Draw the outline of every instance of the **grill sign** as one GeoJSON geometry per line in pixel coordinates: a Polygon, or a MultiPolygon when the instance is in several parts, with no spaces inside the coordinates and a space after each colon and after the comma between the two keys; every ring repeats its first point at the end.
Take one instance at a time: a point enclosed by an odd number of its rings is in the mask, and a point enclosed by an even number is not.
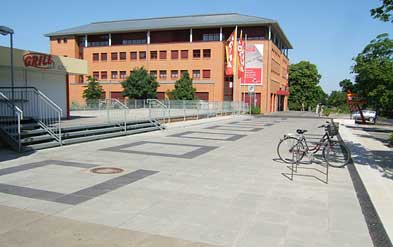
{"type": "Polygon", "coordinates": [[[39,53],[28,53],[23,56],[23,59],[25,67],[33,67],[43,69],[48,69],[52,68],[54,64],[53,63],[52,56],[50,55],[39,53]]]}

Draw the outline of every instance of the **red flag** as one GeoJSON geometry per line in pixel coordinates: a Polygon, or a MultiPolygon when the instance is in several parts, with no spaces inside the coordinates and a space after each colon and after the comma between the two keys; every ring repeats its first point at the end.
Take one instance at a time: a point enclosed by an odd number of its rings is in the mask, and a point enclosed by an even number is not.
{"type": "Polygon", "coordinates": [[[243,40],[242,36],[242,32],[241,30],[240,39],[237,47],[238,57],[238,78],[244,78],[245,70],[245,43],[243,40]]]}
{"type": "Polygon", "coordinates": [[[235,31],[233,31],[226,43],[225,50],[226,48],[226,61],[225,74],[229,76],[229,75],[233,75],[234,60],[235,50],[234,52],[235,40],[235,31]]]}

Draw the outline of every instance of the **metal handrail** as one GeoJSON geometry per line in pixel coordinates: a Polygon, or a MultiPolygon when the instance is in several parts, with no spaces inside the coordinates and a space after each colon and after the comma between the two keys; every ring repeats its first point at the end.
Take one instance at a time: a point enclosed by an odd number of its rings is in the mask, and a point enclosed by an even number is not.
{"type": "Polygon", "coordinates": [[[159,120],[162,120],[165,124],[166,118],[166,113],[168,109],[168,106],[167,106],[163,103],[157,99],[147,99],[147,103],[149,104],[149,121],[157,127],[161,129],[162,130],[166,129],[165,128],[160,122],[158,125],[157,121],[160,119],[154,118],[153,119],[152,112],[152,104],[153,102],[158,104],[161,108],[164,108],[163,113],[163,115],[161,119],[159,120]]]}
{"type": "Polygon", "coordinates": [[[107,112],[108,122],[113,122],[123,128],[126,133],[127,131],[127,116],[129,108],[123,103],[118,100],[118,99],[113,98],[111,99],[106,99],[105,101],[107,105],[107,112]],[[115,105],[116,105],[120,106],[120,107],[123,112],[123,116],[117,117],[119,116],[112,116],[115,115],[114,109],[109,107],[115,105]],[[109,105],[108,103],[109,100],[109,105]]]}
{"type": "MultiPolygon", "coordinates": [[[[62,109],[55,103],[50,99],[43,93],[35,87],[16,87],[13,89],[14,93],[14,102],[11,103],[14,105],[18,105],[23,109],[24,115],[32,118],[51,136],[58,142],[61,147],[62,143],[62,134],[61,125],[62,109]]],[[[0,91],[2,91],[9,94],[12,88],[6,87],[0,87],[0,91]]]]}
{"type": "Polygon", "coordinates": [[[0,92],[0,96],[1,102],[4,102],[8,109],[8,113],[12,114],[10,121],[7,117],[9,117],[7,113],[7,109],[1,109],[1,106],[0,109],[0,127],[7,135],[10,138],[16,142],[18,146],[18,150],[20,153],[21,149],[21,121],[23,118],[23,111],[18,107],[10,102],[10,101],[4,94],[0,92]],[[15,132],[13,128],[12,128],[14,121],[11,121],[15,113],[16,115],[16,123],[17,127],[15,132]]]}

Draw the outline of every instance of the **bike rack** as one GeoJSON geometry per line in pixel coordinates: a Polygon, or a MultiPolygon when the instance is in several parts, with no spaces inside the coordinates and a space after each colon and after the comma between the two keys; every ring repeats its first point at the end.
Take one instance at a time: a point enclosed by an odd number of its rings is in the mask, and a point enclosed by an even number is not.
{"type": "MultiPolygon", "coordinates": [[[[300,163],[301,152],[300,147],[301,146],[297,145],[296,149],[292,154],[292,160],[295,161],[290,164],[292,165],[287,167],[291,170],[291,175],[290,180],[293,181],[295,175],[304,176],[309,176],[307,175],[303,175],[298,173],[298,168],[309,169],[315,169],[313,168],[299,167],[300,163]]],[[[325,175],[325,181],[322,180],[316,177],[316,179],[317,179],[327,184],[328,184],[329,174],[329,165],[325,162],[326,171],[324,172],[317,170],[324,175],[325,175]]]]}

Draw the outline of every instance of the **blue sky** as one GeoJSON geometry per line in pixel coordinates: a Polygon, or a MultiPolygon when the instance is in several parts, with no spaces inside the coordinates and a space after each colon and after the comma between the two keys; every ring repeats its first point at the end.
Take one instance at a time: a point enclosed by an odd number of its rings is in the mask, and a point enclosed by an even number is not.
{"type": "MultiPolygon", "coordinates": [[[[57,1],[3,0],[1,6],[0,25],[5,25],[15,29],[15,47],[44,52],[49,52],[49,40],[42,34],[96,21],[180,15],[235,12],[278,20],[281,26],[294,47],[289,54],[292,64],[305,59],[316,64],[322,76],[321,84],[326,93],[339,88],[338,84],[342,79],[354,77],[349,71],[353,63],[352,58],[362,50],[365,45],[379,34],[386,32],[393,36],[393,25],[375,20],[370,17],[369,10],[379,5],[381,1],[373,0],[283,0],[279,1],[251,0],[155,0],[145,0],[141,1],[129,0],[119,1],[77,0],[57,1]]],[[[9,45],[8,37],[0,36],[0,45],[9,45]]]]}

